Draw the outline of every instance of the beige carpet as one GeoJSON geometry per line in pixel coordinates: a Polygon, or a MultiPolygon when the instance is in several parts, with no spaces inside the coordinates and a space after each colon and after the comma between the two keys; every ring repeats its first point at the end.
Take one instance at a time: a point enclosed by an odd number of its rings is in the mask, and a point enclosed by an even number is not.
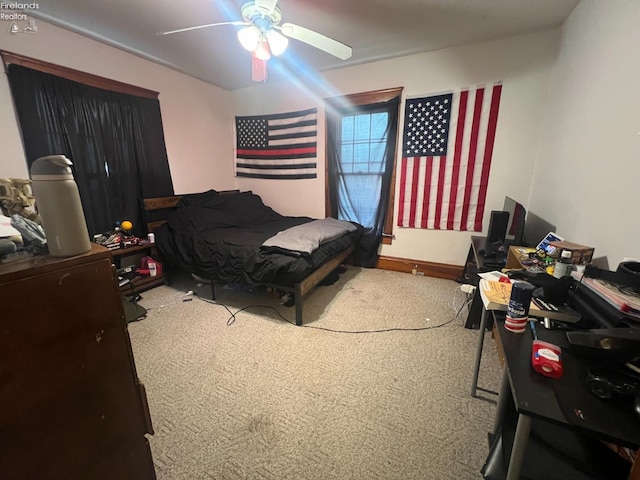
{"type": "MultiPolygon", "coordinates": [[[[209,286],[186,281],[144,292],[141,304],[150,310],[146,319],[128,324],[139,376],[146,387],[155,433],[150,439],[158,480],[313,479],[434,479],[451,480],[478,479],[488,449],[487,433],[491,428],[495,409],[494,396],[476,400],[468,396],[479,331],[464,329],[466,310],[446,326],[429,330],[350,334],[295,326],[283,321],[274,310],[253,307],[237,314],[234,321],[223,306],[210,304],[198,298],[185,302],[184,291],[191,288],[209,296],[209,286]]],[[[335,285],[316,288],[305,302],[305,325],[342,331],[435,327],[451,320],[466,298],[455,282],[394,272],[350,267],[335,285]]],[[[282,306],[279,298],[260,289],[252,293],[216,287],[216,298],[233,312],[249,305],[270,304],[293,322],[295,309],[282,306]]],[[[480,379],[481,386],[497,390],[500,368],[492,338],[487,334],[480,379]]]]}

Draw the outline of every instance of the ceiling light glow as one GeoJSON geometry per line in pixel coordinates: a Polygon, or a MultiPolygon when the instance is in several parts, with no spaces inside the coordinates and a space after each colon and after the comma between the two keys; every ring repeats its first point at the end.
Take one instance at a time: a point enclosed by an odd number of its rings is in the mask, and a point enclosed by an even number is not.
{"type": "Polygon", "coordinates": [[[262,36],[259,41],[254,53],[257,59],[264,60],[268,60],[271,56],[268,43],[266,37],[262,36]]]}
{"type": "Polygon", "coordinates": [[[271,28],[266,35],[271,53],[275,56],[281,55],[286,49],[288,45],[288,39],[283,35],[277,31],[271,28]]]}
{"type": "Polygon", "coordinates": [[[242,29],[237,32],[238,39],[241,45],[248,51],[253,52],[258,46],[260,39],[260,31],[256,27],[252,25],[242,29]]]}

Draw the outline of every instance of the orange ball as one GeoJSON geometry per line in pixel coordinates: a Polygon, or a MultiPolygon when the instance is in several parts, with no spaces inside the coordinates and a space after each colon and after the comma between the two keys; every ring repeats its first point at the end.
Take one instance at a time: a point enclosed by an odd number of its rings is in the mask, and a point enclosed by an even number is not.
{"type": "Polygon", "coordinates": [[[121,228],[124,230],[129,231],[131,230],[133,226],[132,222],[126,220],[121,223],[121,228]]]}

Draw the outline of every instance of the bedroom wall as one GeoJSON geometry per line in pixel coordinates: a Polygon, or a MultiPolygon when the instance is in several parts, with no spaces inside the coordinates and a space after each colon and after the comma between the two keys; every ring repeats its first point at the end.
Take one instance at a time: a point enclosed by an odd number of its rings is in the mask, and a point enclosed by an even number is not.
{"type": "Polygon", "coordinates": [[[640,224],[637,210],[640,200],[640,64],[636,47],[640,44],[640,2],[613,2],[581,1],[563,26],[557,65],[552,77],[550,95],[529,204],[535,212],[557,226],[558,233],[568,239],[594,247],[596,256],[606,256],[613,271],[624,257],[640,258],[640,224]]]}
{"type": "MultiPolygon", "coordinates": [[[[640,258],[639,230],[633,207],[638,204],[640,127],[637,113],[640,109],[640,64],[632,61],[640,33],[633,23],[640,15],[640,5],[636,1],[607,3],[582,1],[560,29],[352,67],[322,74],[316,82],[259,85],[230,93],[177,72],[38,20],[39,31],[34,35],[12,35],[0,28],[0,48],[160,92],[167,151],[177,194],[215,188],[250,188],[263,196],[266,202],[286,214],[320,216],[324,215],[324,142],[319,145],[318,180],[263,181],[234,178],[232,162],[220,160],[233,157],[233,116],[287,111],[316,105],[321,109],[324,97],[404,85],[404,97],[502,79],[504,89],[486,209],[500,209],[505,194],[520,200],[532,211],[558,226],[558,232],[567,238],[596,247],[596,256],[606,255],[613,269],[624,257],[640,258]]],[[[396,229],[394,245],[382,247],[382,255],[461,265],[465,259],[470,233],[396,229]]],[[[0,144],[4,147],[0,161],[0,177],[27,177],[27,169],[6,75],[0,75],[0,144]]],[[[324,139],[324,118],[319,119],[320,138],[324,139]]]]}
{"type": "MultiPolygon", "coordinates": [[[[315,106],[322,112],[323,98],[339,95],[400,86],[404,87],[403,97],[438,92],[457,87],[500,81],[504,84],[489,186],[484,224],[485,234],[488,227],[490,210],[501,209],[506,194],[524,203],[528,200],[551,69],[555,61],[559,38],[559,30],[543,32],[409,56],[326,72],[313,81],[306,79],[300,82],[261,85],[233,92],[236,115],[247,115],[283,112],[315,106]]],[[[264,198],[266,203],[284,214],[324,217],[325,149],[324,118],[321,114],[319,120],[318,179],[286,181],[238,179],[238,188],[253,190],[264,198]]],[[[471,233],[395,228],[393,245],[382,245],[381,255],[456,265],[463,265],[469,248],[471,233]]]]}
{"type": "MultiPolygon", "coordinates": [[[[30,35],[11,35],[4,26],[4,22],[0,22],[0,49],[127,83],[159,92],[166,146],[176,194],[206,190],[210,188],[225,189],[235,188],[232,158],[233,154],[232,125],[233,112],[230,93],[206,83],[170,69],[41,21],[37,21],[38,32],[30,35]]],[[[18,125],[15,115],[6,73],[3,68],[0,78],[0,143],[2,150],[0,165],[0,177],[28,178],[28,173],[18,125]]]]}

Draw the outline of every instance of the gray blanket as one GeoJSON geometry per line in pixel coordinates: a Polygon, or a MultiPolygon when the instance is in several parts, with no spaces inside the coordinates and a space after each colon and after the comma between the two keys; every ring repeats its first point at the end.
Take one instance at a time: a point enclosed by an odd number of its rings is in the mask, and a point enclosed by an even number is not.
{"type": "Polygon", "coordinates": [[[299,254],[310,254],[323,243],[333,240],[349,232],[357,230],[356,226],[349,222],[335,219],[330,217],[320,220],[314,220],[310,222],[295,226],[282,231],[266,240],[261,246],[265,248],[276,248],[290,251],[299,254]]]}

